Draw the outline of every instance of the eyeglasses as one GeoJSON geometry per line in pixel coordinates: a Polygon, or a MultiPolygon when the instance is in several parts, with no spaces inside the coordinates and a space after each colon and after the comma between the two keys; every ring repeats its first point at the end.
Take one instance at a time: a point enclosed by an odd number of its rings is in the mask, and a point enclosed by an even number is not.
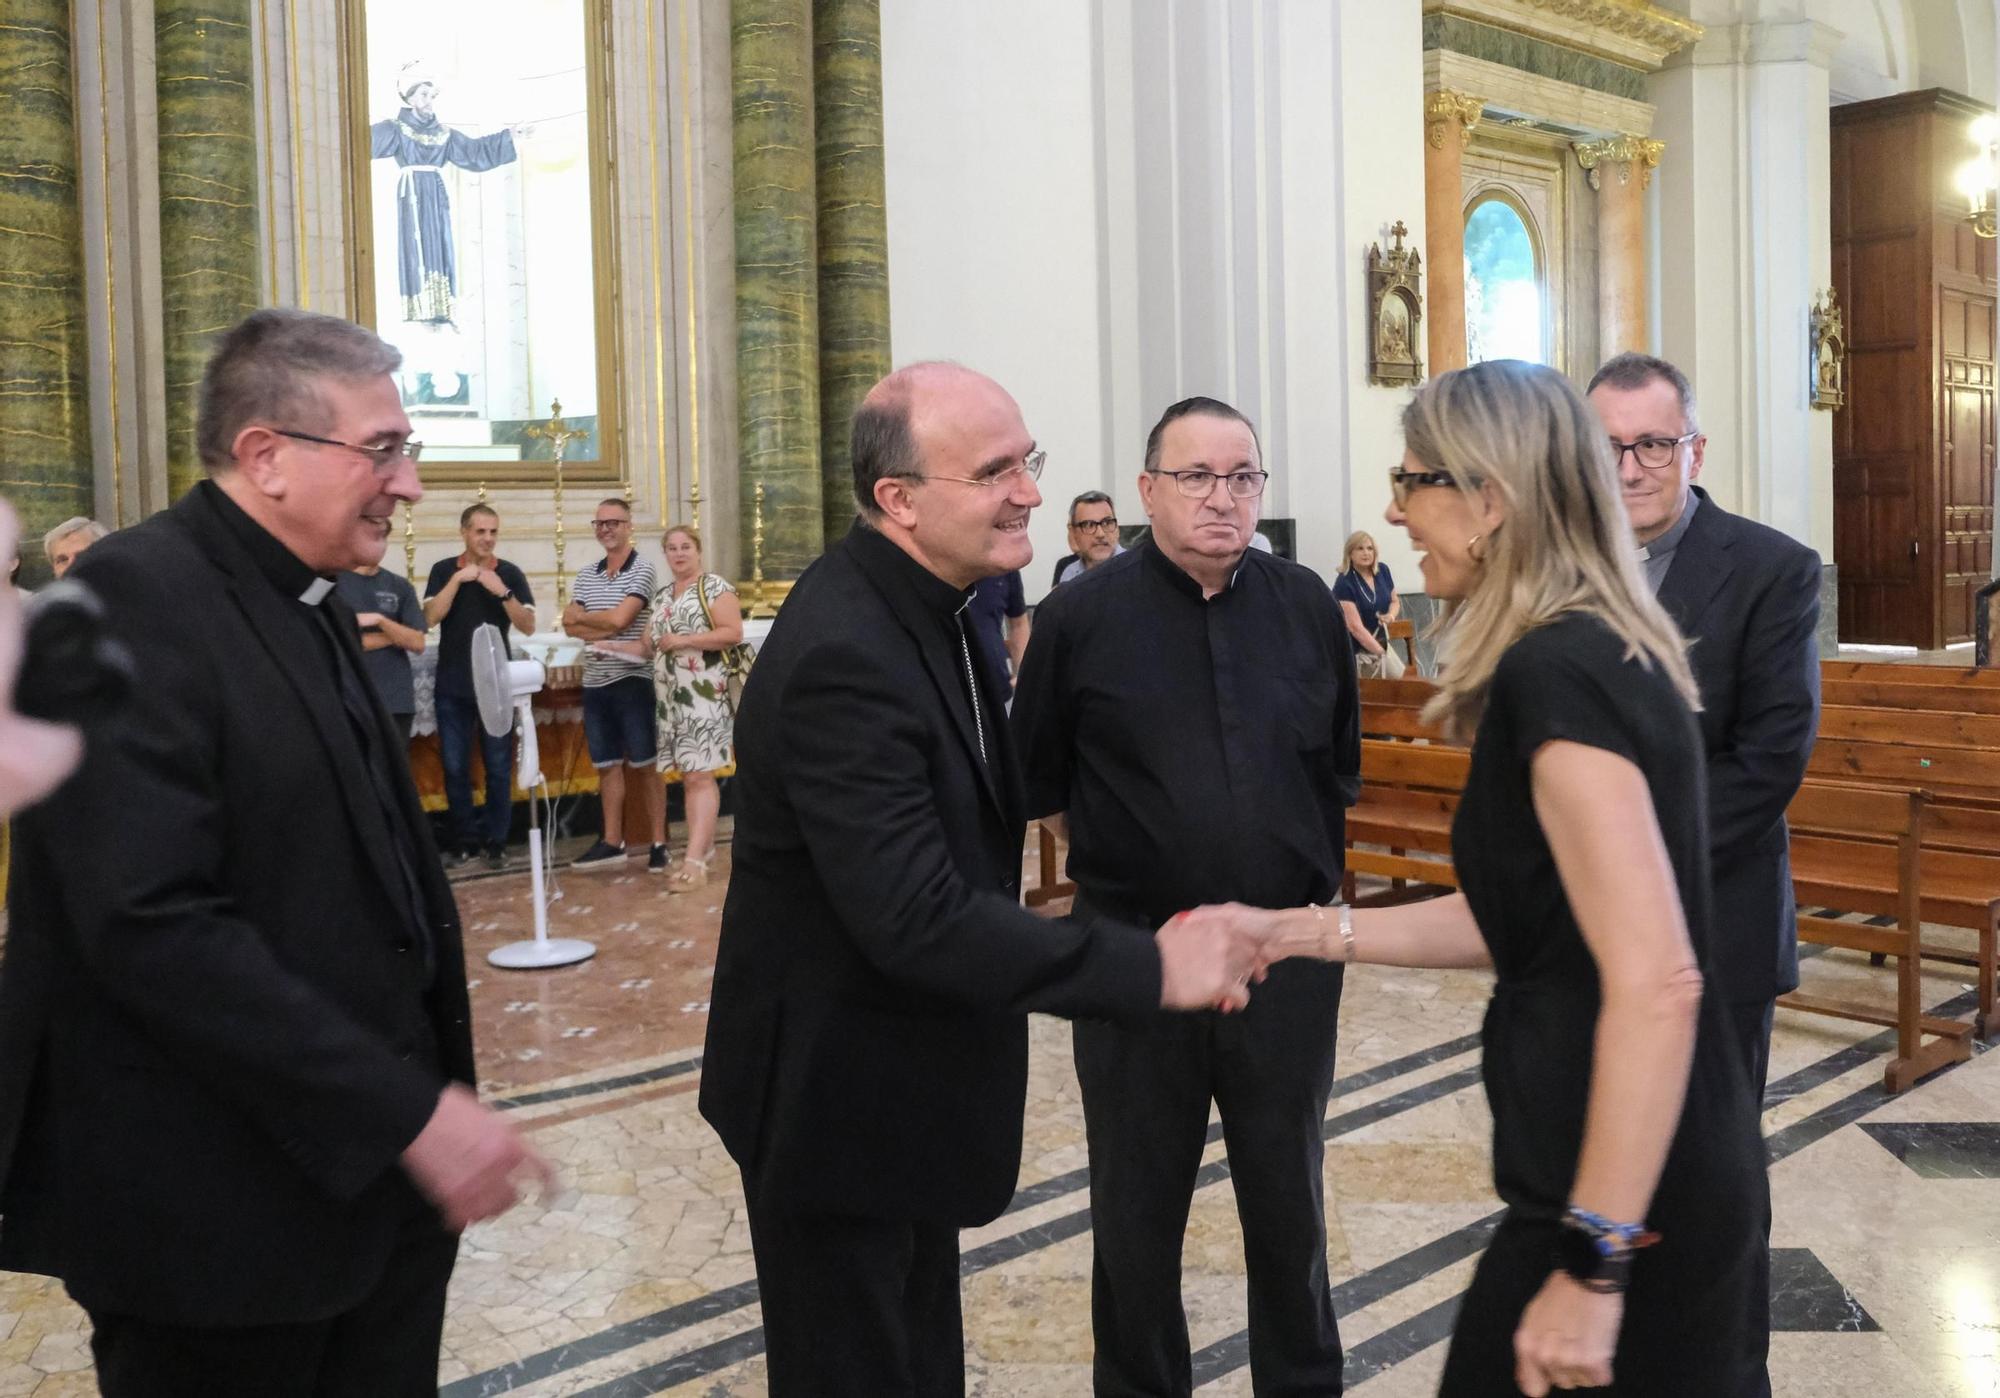
{"type": "Polygon", "coordinates": [[[1409,471],[1400,466],[1389,468],[1389,478],[1393,502],[1398,511],[1404,508],[1412,491],[1417,488],[1432,486],[1457,485],[1456,479],[1447,473],[1436,471],[1409,471]]]}
{"type": "Polygon", "coordinates": [[[368,457],[377,473],[390,473],[401,460],[406,459],[414,464],[419,460],[423,449],[423,442],[412,439],[391,445],[365,446],[286,429],[271,429],[281,436],[300,441],[342,448],[360,453],[368,457]]]}
{"type": "Polygon", "coordinates": [[[593,520],[592,527],[594,532],[606,532],[629,526],[632,520],[621,518],[601,519],[593,520]]]}
{"type": "Polygon", "coordinates": [[[940,480],[966,484],[982,488],[1000,486],[1010,489],[1023,474],[1030,480],[1038,480],[1046,463],[1046,450],[1037,450],[1029,453],[1018,463],[981,477],[965,477],[926,473],[913,473],[905,478],[917,480],[940,480]]]}
{"type": "Polygon", "coordinates": [[[1660,470],[1672,464],[1679,448],[1699,436],[1699,432],[1689,432],[1677,438],[1645,437],[1632,442],[1622,442],[1615,438],[1609,439],[1614,455],[1614,466],[1621,466],[1625,453],[1630,451],[1643,469],[1660,470]]]}
{"type": "Polygon", "coordinates": [[[1115,534],[1119,525],[1114,517],[1099,520],[1077,521],[1070,526],[1079,532],[1090,533],[1115,534]]]}
{"type": "Polygon", "coordinates": [[[1218,481],[1226,482],[1228,494],[1238,499],[1254,498],[1262,494],[1269,476],[1268,472],[1257,470],[1220,474],[1206,470],[1168,471],[1155,468],[1149,470],[1149,474],[1173,479],[1181,494],[1189,498],[1205,498],[1210,495],[1218,481]]]}

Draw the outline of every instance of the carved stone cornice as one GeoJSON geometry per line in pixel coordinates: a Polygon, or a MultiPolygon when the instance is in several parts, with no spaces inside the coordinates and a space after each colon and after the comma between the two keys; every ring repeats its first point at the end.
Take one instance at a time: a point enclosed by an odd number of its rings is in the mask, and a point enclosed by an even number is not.
{"type": "Polygon", "coordinates": [[[1601,171],[1611,168],[1621,185],[1628,183],[1636,170],[1642,191],[1649,185],[1651,171],[1657,167],[1665,148],[1664,141],[1628,134],[1592,142],[1578,144],[1574,148],[1581,167],[1587,172],[1592,189],[1600,189],[1601,171]]]}
{"type": "Polygon", "coordinates": [[[1611,33],[1661,51],[1663,57],[1698,41],[1705,31],[1700,24],[1642,0],[1524,0],[1531,6],[1611,33]]]}
{"type": "Polygon", "coordinates": [[[1705,27],[1648,0],[1423,0],[1423,12],[1455,15],[1475,23],[1513,31],[1541,41],[1649,71],[1658,70],[1671,55],[1702,40],[1705,27]]]}
{"type": "Polygon", "coordinates": [[[1486,99],[1451,90],[1441,89],[1427,94],[1425,112],[1428,143],[1433,150],[1445,149],[1448,126],[1454,121],[1458,122],[1461,148],[1468,144],[1472,133],[1479,123],[1486,99]]]}

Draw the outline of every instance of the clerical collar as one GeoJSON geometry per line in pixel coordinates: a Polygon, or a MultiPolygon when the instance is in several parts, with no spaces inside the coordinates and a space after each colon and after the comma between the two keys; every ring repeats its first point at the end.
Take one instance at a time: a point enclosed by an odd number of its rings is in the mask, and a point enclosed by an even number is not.
{"type": "Polygon", "coordinates": [[[1700,497],[1691,488],[1688,493],[1687,504],[1677,521],[1664,533],[1646,545],[1639,546],[1637,551],[1640,561],[1665,559],[1670,556],[1677,548],[1685,535],[1700,504],[1700,497]]]}
{"type": "Polygon", "coordinates": [[[205,479],[196,484],[196,489],[246,551],[257,568],[274,589],[307,605],[319,606],[334,587],[332,580],[317,575],[311,567],[291,553],[278,539],[253,519],[213,481],[205,479]]]}
{"type": "MultiPolygon", "coordinates": [[[[1157,568],[1172,586],[1199,601],[1204,599],[1205,586],[1167,556],[1160,548],[1153,533],[1148,531],[1141,546],[1149,565],[1157,568]]],[[[1247,548],[1217,596],[1233,590],[1243,571],[1245,559],[1256,550],[1247,548]]]]}
{"type": "Polygon", "coordinates": [[[867,559],[883,570],[924,610],[950,623],[970,599],[973,588],[959,589],[935,574],[879,530],[858,517],[849,531],[855,547],[867,559]]]}

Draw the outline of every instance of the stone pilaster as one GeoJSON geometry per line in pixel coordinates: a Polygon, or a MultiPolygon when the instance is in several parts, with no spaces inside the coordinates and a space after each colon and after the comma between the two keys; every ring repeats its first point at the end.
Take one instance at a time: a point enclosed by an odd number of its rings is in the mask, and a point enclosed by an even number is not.
{"type": "Polygon", "coordinates": [[[1467,358],[1465,305],[1462,155],[1482,114],[1484,99],[1448,90],[1429,92],[1425,108],[1425,209],[1426,311],[1429,372],[1435,375],[1466,366],[1467,358]]]}
{"type": "Polygon", "coordinates": [[[1646,351],[1649,343],[1647,319],[1647,257],[1645,231],[1644,192],[1664,150],[1664,142],[1633,135],[1624,135],[1576,146],[1576,154],[1598,195],[1599,357],[1603,361],[1625,351],[1646,351]]]}
{"type": "Polygon", "coordinates": [[[38,536],[70,515],[93,514],[93,469],[86,388],[88,376],[69,0],[8,0],[7,19],[0,27],[0,346],[0,492],[12,500],[22,519],[23,582],[32,587],[48,576],[38,536]]]}
{"type": "Polygon", "coordinates": [[[202,476],[193,438],[197,385],[215,337],[261,304],[251,0],[158,0],[155,15],[158,109],[163,354],[165,364],[168,495],[176,499],[202,476]]]}
{"type": "Polygon", "coordinates": [[[814,0],[814,90],[817,186],[819,358],[824,537],[829,543],[845,531],[856,512],[850,458],[852,416],[863,395],[891,366],[880,42],[880,0],[814,0]]]}
{"type": "Polygon", "coordinates": [[[741,572],[753,567],[755,491],[763,485],[761,574],[768,580],[792,580],[821,552],[824,535],[820,465],[820,398],[813,77],[812,0],[734,0],[731,11],[738,394],[741,572]]]}

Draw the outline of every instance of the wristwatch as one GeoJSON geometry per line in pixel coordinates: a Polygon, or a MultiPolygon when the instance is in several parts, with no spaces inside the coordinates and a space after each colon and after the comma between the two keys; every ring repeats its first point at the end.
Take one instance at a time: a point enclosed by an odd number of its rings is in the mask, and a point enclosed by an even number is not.
{"type": "Polygon", "coordinates": [[[1619,1294],[1627,1290],[1634,1251],[1657,1242],[1658,1235],[1647,1231],[1642,1224],[1618,1224],[1588,1211],[1571,1206],[1561,1221],[1554,1245],[1554,1264],[1585,1288],[1599,1294],[1619,1294]]]}

